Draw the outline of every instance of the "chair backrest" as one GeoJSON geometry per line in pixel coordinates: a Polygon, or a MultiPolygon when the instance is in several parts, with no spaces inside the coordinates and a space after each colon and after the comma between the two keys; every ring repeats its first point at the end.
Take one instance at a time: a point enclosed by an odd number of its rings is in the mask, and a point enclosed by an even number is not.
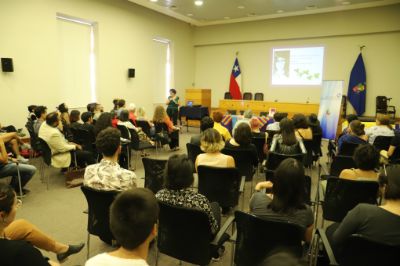
{"type": "Polygon", "coordinates": [[[267,162],[266,167],[267,165],[267,171],[265,171],[266,180],[270,180],[273,182],[275,177],[274,172],[278,167],[282,161],[288,158],[293,158],[297,160],[301,163],[303,164],[304,156],[303,154],[296,154],[290,155],[277,153],[273,152],[269,152],[267,158],[267,162]]]}
{"type": "Polygon", "coordinates": [[[29,134],[30,138],[30,143],[33,150],[38,151],[40,150],[40,148],[37,134],[34,131],[34,126],[33,128],[34,121],[33,121],[29,119],[28,120],[25,125],[26,128],[29,134]]]}
{"type": "Polygon", "coordinates": [[[271,130],[266,130],[266,133],[268,133],[268,137],[267,142],[268,146],[270,147],[272,143],[273,137],[275,134],[279,133],[279,131],[271,130]]]}
{"type": "Polygon", "coordinates": [[[255,93],[254,100],[259,101],[263,101],[264,99],[264,94],[262,93],[257,92],[259,93],[255,93]]]}
{"type": "Polygon", "coordinates": [[[99,236],[104,242],[110,243],[114,238],[110,230],[109,221],[109,212],[110,206],[119,192],[115,191],[101,191],[90,188],[85,186],[81,186],[81,189],[87,201],[88,205],[88,222],[87,229],[90,234],[99,236]]]}
{"type": "Polygon", "coordinates": [[[230,93],[231,92],[225,92],[224,97],[224,99],[232,99],[232,97],[230,93]]]}
{"type": "Polygon", "coordinates": [[[388,150],[392,139],[394,137],[386,136],[377,136],[374,141],[373,145],[378,151],[383,150],[388,150]]]}
{"type": "Polygon", "coordinates": [[[210,202],[218,202],[221,207],[234,207],[238,205],[239,197],[239,193],[241,178],[238,168],[223,168],[200,165],[198,168],[198,192],[202,194],[207,197],[210,202]]]}
{"type": "Polygon", "coordinates": [[[305,167],[310,167],[312,165],[313,161],[313,152],[314,144],[313,140],[303,140],[303,142],[307,152],[304,158],[304,160],[303,162],[305,167]]]}
{"type": "Polygon", "coordinates": [[[252,139],[252,143],[256,146],[257,150],[258,158],[259,158],[259,162],[263,162],[264,158],[265,160],[264,146],[266,139],[265,137],[254,137],[253,135],[252,139]]]}
{"type": "Polygon", "coordinates": [[[95,140],[94,132],[81,128],[72,128],[71,126],[71,131],[73,135],[74,140],[77,143],[82,145],[84,150],[94,151],[95,150],[94,146],[95,140]]]}
{"type": "Polygon", "coordinates": [[[330,168],[330,175],[332,176],[336,176],[338,177],[342,171],[342,170],[347,169],[356,168],[355,162],[354,161],[352,157],[350,156],[349,156],[338,155],[334,157],[330,168]]]}
{"type": "Polygon", "coordinates": [[[51,150],[49,146],[46,141],[41,138],[38,138],[39,144],[39,150],[41,151],[43,159],[46,165],[50,166],[51,165],[51,161],[52,155],[51,150]]]}
{"type": "Polygon", "coordinates": [[[130,147],[135,150],[138,150],[139,149],[140,141],[138,133],[137,134],[136,130],[132,129],[128,129],[130,133],[130,135],[131,139],[130,137],[131,142],[130,147]]]}
{"type": "Polygon", "coordinates": [[[190,143],[187,143],[186,145],[188,158],[192,161],[194,167],[196,159],[199,154],[203,153],[203,152],[200,147],[200,146],[190,143]]]}
{"type": "Polygon", "coordinates": [[[360,203],[376,204],[378,194],[379,186],[378,182],[372,181],[349,180],[335,177],[328,177],[324,200],[322,206],[324,219],[337,222],[341,222],[348,212],[360,203]]]}
{"type": "Polygon", "coordinates": [[[141,128],[144,133],[149,137],[151,137],[151,128],[148,122],[143,120],[136,120],[136,122],[137,126],[141,128]]]}
{"type": "Polygon", "coordinates": [[[211,259],[210,248],[210,242],[212,239],[210,224],[207,214],[204,212],[196,209],[192,209],[174,206],[159,201],[160,212],[159,215],[159,222],[157,244],[159,251],[164,254],[183,261],[198,265],[208,265],[211,259]]]}
{"type": "Polygon", "coordinates": [[[126,139],[130,140],[130,134],[128,128],[124,125],[117,125],[117,127],[121,134],[121,137],[126,139]]]}
{"type": "Polygon", "coordinates": [[[241,211],[235,211],[235,218],[237,229],[237,237],[235,247],[235,254],[234,261],[237,266],[259,265],[265,257],[268,254],[275,249],[282,248],[289,250],[299,257],[302,257],[302,241],[304,237],[304,233],[305,229],[299,225],[288,222],[282,221],[266,220],[241,211]]]}
{"type": "Polygon", "coordinates": [[[355,149],[361,144],[358,144],[345,142],[343,143],[342,144],[338,154],[340,155],[347,156],[353,156],[355,149]]]}
{"type": "Polygon", "coordinates": [[[165,171],[167,160],[162,160],[149,158],[145,157],[146,158],[142,158],[143,165],[144,167],[145,177],[145,181],[144,186],[149,189],[153,191],[153,193],[157,193],[159,190],[163,188],[164,179],[165,171]]]}
{"type": "Polygon", "coordinates": [[[386,112],[387,110],[387,97],[385,96],[376,96],[376,110],[379,114],[380,110],[382,112],[386,112]]]}
{"type": "Polygon", "coordinates": [[[168,126],[163,122],[156,122],[154,123],[155,127],[155,132],[158,133],[165,131],[169,132],[168,131],[168,126]]]}
{"type": "Polygon", "coordinates": [[[243,100],[252,100],[252,93],[248,92],[245,92],[243,95],[243,100]]]}
{"type": "Polygon", "coordinates": [[[246,181],[252,180],[254,171],[254,166],[252,160],[251,160],[253,156],[252,155],[251,151],[241,150],[231,149],[227,148],[223,148],[222,153],[228,155],[232,156],[234,158],[236,167],[238,168],[241,176],[246,176],[246,181]]]}
{"type": "Polygon", "coordinates": [[[362,235],[357,234],[353,234],[345,241],[340,258],[340,265],[347,266],[373,266],[377,265],[394,266],[399,265],[400,257],[400,246],[393,246],[386,243],[377,242],[362,235]]]}

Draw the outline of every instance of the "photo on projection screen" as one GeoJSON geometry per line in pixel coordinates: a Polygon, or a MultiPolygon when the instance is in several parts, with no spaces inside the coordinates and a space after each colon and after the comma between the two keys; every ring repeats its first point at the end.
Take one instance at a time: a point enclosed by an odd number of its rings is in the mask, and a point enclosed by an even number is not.
{"type": "Polygon", "coordinates": [[[302,48],[273,48],[272,77],[272,85],[321,85],[322,81],[324,51],[324,47],[306,47],[302,48]]]}

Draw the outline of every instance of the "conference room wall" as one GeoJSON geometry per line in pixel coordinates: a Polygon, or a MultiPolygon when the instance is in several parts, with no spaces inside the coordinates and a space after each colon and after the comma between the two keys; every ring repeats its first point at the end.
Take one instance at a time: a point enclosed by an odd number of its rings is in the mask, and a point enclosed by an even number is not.
{"type": "Polygon", "coordinates": [[[195,55],[195,81],[196,87],[212,88],[212,106],[217,107],[220,100],[229,87],[229,77],[237,50],[242,73],[242,91],[263,92],[267,101],[315,103],[319,103],[320,93],[320,87],[300,86],[271,86],[272,47],[297,47],[321,45],[325,47],[324,70],[323,78],[327,80],[344,80],[345,87],[343,91],[346,95],[350,73],[359,52],[359,45],[365,45],[363,52],[367,75],[367,106],[366,115],[375,115],[375,98],[378,94],[393,97],[391,104],[400,107],[400,97],[398,91],[400,77],[397,72],[400,67],[400,23],[398,19],[400,15],[400,5],[331,13],[284,18],[261,21],[211,26],[196,28],[194,33],[195,55]]]}
{"type": "MultiPolygon", "coordinates": [[[[14,73],[0,73],[0,124],[5,125],[12,123],[19,127],[23,127],[26,121],[28,104],[45,104],[50,111],[54,110],[57,104],[63,102],[59,92],[59,73],[57,27],[56,12],[97,22],[96,44],[97,48],[96,91],[98,102],[102,103],[107,111],[111,109],[113,97],[124,97],[128,102],[133,102],[138,106],[145,106],[148,116],[152,115],[153,104],[152,83],[157,76],[152,69],[153,55],[153,37],[162,37],[172,41],[175,86],[180,92],[185,88],[190,87],[193,81],[194,51],[192,43],[192,27],[188,24],[147,9],[124,0],[77,0],[73,1],[53,0],[36,0],[32,1],[16,0],[0,1],[0,57],[11,57],[14,61],[14,73]],[[128,68],[136,68],[136,77],[128,80],[128,68]]],[[[76,107],[73,102],[66,102],[71,107],[76,107]]]]}

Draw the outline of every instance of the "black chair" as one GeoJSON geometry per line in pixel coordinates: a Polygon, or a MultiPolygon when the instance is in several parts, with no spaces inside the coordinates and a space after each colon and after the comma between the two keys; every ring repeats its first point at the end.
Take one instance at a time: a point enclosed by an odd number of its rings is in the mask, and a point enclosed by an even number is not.
{"type": "Polygon", "coordinates": [[[339,151],[338,150],[338,155],[349,156],[353,156],[355,149],[361,144],[359,144],[344,142],[344,144],[343,142],[339,151]]]}
{"type": "Polygon", "coordinates": [[[131,139],[130,135],[129,130],[126,126],[122,125],[117,125],[117,127],[121,134],[121,138],[124,140],[122,142],[121,140],[122,152],[120,155],[120,162],[124,163],[123,164],[123,167],[129,170],[130,168],[130,159],[131,161],[130,154],[131,156],[130,147],[130,143],[131,143],[130,139],[131,139]],[[124,162],[124,160],[126,157],[126,162],[124,162]]]}
{"type": "Polygon", "coordinates": [[[373,145],[378,151],[383,150],[388,150],[393,136],[377,136],[374,141],[373,145]]]}
{"type": "Polygon", "coordinates": [[[377,241],[360,234],[353,234],[346,239],[340,249],[340,252],[336,251],[336,255],[333,252],[332,246],[326,236],[325,230],[321,229],[316,230],[316,235],[320,238],[323,246],[323,250],[327,257],[329,265],[352,266],[374,266],[378,265],[387,266],[398,266],[400,259],[400,245],[396,246],[391,245],[377,241]]]}
{"type": "Polygon", "coordinates": [[[90,188],[85,186],[81,186],[81,189],[87,201],[88,207],[88,222],[87,229],[88,233],[87,240],[87,259],[89,258],[90,248],[90,235],[94,235],[99,236],[101,240],[110,245],[112,244],[114,238],[109,225],[109,214],[110,206],[119,192],[115,191],[101,191],[90,188]]]}
{"type": "Polygon", "coordinates": [[[195,163],[196,159],[199,154],[203,153],[203,152],[200,147],[200,146],[190,143],[187,143],[186,145],[188,158],[192,161],[193,167],[195,167],[195,163]]]}
{"type": "MultiPolygon", "coordinates": [[[[45,167],[47,164],[47,167],[51,167],[52,152],[46,141],[38,137],[39,149],[42,155],[42,162],[40,166],[41,178],[42,182],[45,182],[46,173],[45,172],[45,167]]],[[[46,181],[47,187],[47,191],[49,188],[49,183],[50,175],[47,175],[47,183],[46,181]]]]}
{"type": "Polygon", "coordinates": [[[348,212],[360,203],[377,204],[377,201],[379,186],[378,182],[372,181],[351,180],[334,177],[328,177],[324,198],[322,202],[323,218],[330,221],[341,222],[348,212]]]}
{"type": "Polygon", "coordinates": [[[394,120],[395,118],[396,110],[395,106],[390,106],[389,107],[388,102],[392,99],[385,96],[376,96],[376,114],[380,113],[385,114],[389,114],[394,120]]]}
{"type": "Polygon", "coordinates": [[[264,94],[262,93],[255,93],[254,98],[255,101],[263,101],[264,99],[264,94]]]}
{"type": "Polygon", "coordinates": [[[303,252],[302,241],[304,238],[304,228],[296,224],[288,222],[263,219],[250,214],[239,211],[235,211],[235,219],[237,230],[234,259],[235,265],[240,266],[259,265],[266,256],[266,255],[279,248],[283,248],[292,252],[298,257],[302,257],[302,250],[303,252]]]}
{"type": "Polygon", "coordinates": [[[32,120],[28,120],[25,126],[29,134],[30,138],[30,143],[32,150],[30,154],[31,157],[34,157],[35,155],[40,153],[40,146],[37,134],[34,132],[34,128],[33,126],[34,122],[32,120]]]}
{"type": "Polygon", "coordinates": [[[137,126],[141,128],[144,133],[150,138],[153,139],[154,137],[155,136],[151,134],[151,129],[150,125],[147,121],[141,120],[136,120],[136,122],[137,126]]]}
{"type": "Polygon", "coordinates": [[[244,92],[243,95],[243,100],[252,100],[252,93],[248,92],[244,92]]]}
{"type": "Polygon", "coordinates": [[[227,110],[227,113],[230,115],[236,115],[237,113],[237,111],[235,110],[227,110]]]}
{"type": "Polygon", "coordinates": [[[236,167],[238,168],[241,176],[245,176],[246,177],[246,181],[250,181],[253,180],[254,171],[255,167],[257,167],[258,163],[258,159],[256,164],[253,164],[252,158],[252,154],[253,155],[251,151],[242,150],[238,150],[226,148],[223,148],[221,152],[224,154],[232,156],[234,158],[236,167]]]}
{"type": "Polygon", "coordinates": [[[258,157],[259,159],[259,163],[262,163],[264,161],[265,157],[264,149],[264,145],[266,142],[266,138],[264,137],[254,137],[253,135],[252,139],[252,143],[256,146],[257,150],[258,157]]]}
{"type": "Polygon", "coordinates": [[[356,168],[355,162],[354,161],[352,157],[350,156],[349,156],[338,155],[334,157],[330,168],[330,175],[338,177],[342,171],[342,170],[347,169],[356,168]]]}
{"type": "Polygon", "coordinates": [[[82,145],[83,150],[89,151],[93,153],[97,153],[95,146],[95,137],[94,132],[91,132],[88,130],[80,128],[72,128],[71,126],[71,130],[73,137],[75,143],[82,145]]]}
{"type": "Polygon", "coordinates": [[[155,126],[155,140],[162,146],[166,144],[172,145],[173,143],[173,146],[179,146],[179,131],[174,131],[170,133],[169,134],[168,127],[165,123],[157,123],[156,121],[155,126]]]}
{"type": "Polygon", "coordinates": [[[147,158],[142,158],[143,166],[144,166],[145,178],[144,186],[149,189],[155,194],[161,189],[163,188],[164,177],[165,173],[165,168],[167,161],[168,160],[163,160],[147,158]]]}
{"type": "Polygon", "coordinates": [[[279,131],[271,130],[266,130],[266,133],[268,133],[268,137],[267,141],[268,147],[271,147],[272,142],[274,135],[279,133],[279,131]]]}
{"type": "Polygon", "coordinates": [[[173,206],[159,201],[160,210],[157,242],[156,265],[158,265],[158,253],[160,252],[176,259],[198,265],[208,265],[211,260],[211,244],[217,246],[230,225],[233,221],[233,217],[227,220],[215,237],[212,234],[209,219],[206,213],[200,210],[173,206]]]}
{"type": "Polygon", "coordinates": [[[200,165],[197,170],[198,170],[198,192],[202,194],[207,197],[210,202],[218,202],[222,208],[233,208],[238,205],[240,193],[242,193],[244,189],[245,177],[243,176],[241,177],[238,168],[228,168],[212,167],[208,166],[200,165]]]}
{"type": "Polygon", "coordinates": [[[303,154],[296,154],[290,155],[277,153],[273,152],[269,152],[267,157],[268,157],[267,161],[265,174],[266,176],[266,180],[271,180],[273,183],[274,179],[274,173],[276,169],[277,169],[281,162],[288,158],[293,158],[297,160],[303,164],[304,156],[303,154]]]}
{"type": "Polygon", "coordinates": [[[138,157],[139,157],[139,152],[137,151],[143,151],[147,149],[154,149],[157,147],[149,142],[145,141],[141,141],[137,132],[133,129],[128,129],[130,133],[130,137],[131,142],[130,144],[130,148],[138,152],[136,154],[135,165],[135,169],[136,169],[138,157]]]}
{"type": "Polygon", "coordinates": [[[232,97],[230,93],[231,92],[225,92],[224,97],[224,99],[232,99],[232,97]]]}

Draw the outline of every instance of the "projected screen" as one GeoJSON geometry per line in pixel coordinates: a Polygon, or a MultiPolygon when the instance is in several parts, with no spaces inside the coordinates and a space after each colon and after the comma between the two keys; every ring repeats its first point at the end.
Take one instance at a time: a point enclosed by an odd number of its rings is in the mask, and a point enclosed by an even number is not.
{"type": "Polygon", "coordinates": [[[308,47],[304,48],[274,48],[273,51],[272,74],[272,85],[320,85],[322,81],[324,47],[308,47]]]}

